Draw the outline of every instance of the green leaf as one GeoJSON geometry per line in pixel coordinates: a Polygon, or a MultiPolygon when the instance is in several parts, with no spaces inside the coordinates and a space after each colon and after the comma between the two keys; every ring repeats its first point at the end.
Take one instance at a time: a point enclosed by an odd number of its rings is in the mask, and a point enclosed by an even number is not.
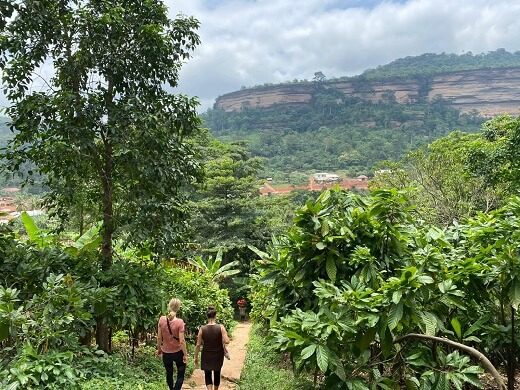
{"type": "Polygon", "coordinates": [[[308,359],[315,353],[317,346],[316,344],[312,344],[308,346],[301,351],[301,357],[303,360],[307,360],[308,359]]]}
{"type": "Polygon", "coordinates": [[[433,283],[433,279],[429,276],[425,275],[422,275],[418,277],[418,281],[423,284],[429,284],[433,283]]]}
{"type": "Polygon", "coordinates": [[[82,236],[78,238],[74,244],[74,247],[80,252],[86,252],[97,249],[101,243],[102,239],[101,238],[100,233],[102,226],[102,222],[100,222],[95,225],[86,231],[82,236]]]}
{"type": "Polygon", "coordinates": [[[405,380],[406,388],[408,390],[416,390],[420,388],[420,383],[418,379],[414,377],[410,377],[405,380]]]}
{"type": "Polygon", "coordinates": [[[396,328],[396,327],[402,318],[403,314],[403,304],[401,301],[398,305],[394,304],[390,309],[388,319],[388,327],[390,331],[391,331],[396,328]]]}
{"type": "Polygon", "coordinates": [[[316,352],[317,362],[319,368],[324,374],[327,370],[328,366],[328,361],[329,361],[327,352],[325,348],[323,346],[319,345],[316,352]]]}
{"type": "Polygon", "coordinates": [[[32,217],[30,216],[25,212],[25,211],[21,213],[21,220],[23,224],[30,241],[39,245],[40,246],[42,246],[42,241],[41,232],[40,230],[35,223],[32,217]]]}
{"type": "Polygon", "coordinates": [[[458,338],[460,339],[462,338],[462,334],[461,325],[459,321],[455,316],[451,321],[452,328],[453,328],[458,338]]]}
{"type": "Polygon", "coordinates": [[[392,300],[394,304],[398,304],[400,301],[402,297],[402,291],[400,290],[396,290],[398,291],[394,291],[394,293],[392,295],[392,300]]]}
{"type": "Polygon", "coordinates": [[[325,243],[320,241],[321,242],[316,243],[316,247],[318,250],[322,250],[326,248],[326,244],[325,243]]]}
{"type": "Polygon", "coordinates": [[[248,248],[249,249],[255,253],[260,259],[269,259],[270,257],[267,253],[260,250],[253,246],[249,245],[248,248]]]}
{"type": "Polygon", "coordinates": [[[423,323],[425,327],[425,331],[426,335],[433,336],[436,334],[437,326],[437,318],[433,313],[427,312],[421,312],[420,316],[423,323]]]}
{"type": "Polygon", "coordinates": [[[475,322],[464,334],[465,337],[469,336],[481,328],[481,326],[489,321],[489,315],[485,315],[475,322]]]}
{"type": "Polygon", "coordinates": [[[346,373],[341,361],[336,365],[335,373],[342,381],[346,381],[346,373]]]}
{"type": "Polygon", "coordinates": [[[511,306],[517,310],[520,303],[520,282],[515,278],[514,278],[511,284],[509,291],[509,295],[511,306]]]}
{"type": "Polygon", "coordinates": [[[329,278],[332,282],[336,281],[337,272],[337,268],[335,260],[333,257],[329,256],[327,259],[326,264],[326,271],[329,278]]]}

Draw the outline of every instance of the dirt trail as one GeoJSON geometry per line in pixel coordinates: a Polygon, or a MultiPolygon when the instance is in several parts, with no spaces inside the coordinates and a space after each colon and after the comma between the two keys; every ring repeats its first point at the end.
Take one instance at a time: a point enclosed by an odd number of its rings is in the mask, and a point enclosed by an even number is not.
{"type": "MultiPolygon", "coordinates": [[[[222,371],[222,378],[219,390],[234,390],[240,377],[246,354],[246,345],[249,339],[249,335],[251,327],[251,323],[239,323],[236,327],[233,333],[233,338],[228,346],[228,350],[232,360],[225,359],[222,371]]],[[[196,369],[193,374],[183,385],[183,389],[202,390],[206,390],[203,371],[199,369],[196,369]]]]}

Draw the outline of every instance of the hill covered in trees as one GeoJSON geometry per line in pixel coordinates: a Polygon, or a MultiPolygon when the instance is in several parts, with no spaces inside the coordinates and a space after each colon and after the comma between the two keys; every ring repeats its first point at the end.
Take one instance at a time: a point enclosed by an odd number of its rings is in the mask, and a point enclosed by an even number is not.
{"type": "Polygon", "coordinates": [[[219,97],[214,107],[203,115],[207,125],[216,136],[228,141],[246,140],[254,155],[266,158],[265,175],[294,182],[299,171],[301,180],[311,170],[342,170],[351,175],[370,174],[378,161],[399,158],[407,152],[456,130],[469,132],[477,131],[483,119],[501,113],[517,113],[520,106],[520,53],[511,53],[500,49],[486,54],[427,54],[399,59],[383,66],[365,71],[362,75],[327,80],[321,72],[316,72],[314,81],[301,81],[242,89],[219,97]]]}
{"type": "Polygon", "coordinates": [[[491,69],[517,67],[520,66],[520,51],[512,53],[502,49],[498,49],[487,53],[473,54],[471,51],[461,55],[450,53],[443,53],[439,54],[431,53],[427,53],[417,56],[410,56],[393,61],[388,64],[367,70],[356,78],[375,79],[383,79],[387,78],[435,75],[450,72],[481,69],[491,69]]]}
{"type": "Polygon", "coordinates": [[[447,134],[452,130],[477,131],[482,118],[472,115],[462,114],[443,103],[404,105],[393,103],[376,104],[358,100],[328,106],[326,100],[328,95],[324,94],[309,107],[289,107],[279,106],[266,109],[247,109],[239,112],[227,113],[221,110],[210,110],[205,114],[206,122],[217,136],[227,141],[245,140],[253,154],[265,158],[265,176],[273,176],[279,180],[294,182],[304,180],[309,170],[343,170],[349,175],[370,174],[375,163],[381,160],[397,159],[409,151],[447,134]]]}

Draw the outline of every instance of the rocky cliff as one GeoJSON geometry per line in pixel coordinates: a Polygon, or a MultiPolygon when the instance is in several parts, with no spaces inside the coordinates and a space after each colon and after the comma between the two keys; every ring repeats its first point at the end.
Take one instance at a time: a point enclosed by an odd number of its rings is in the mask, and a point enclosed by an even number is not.
{"type": "MultiPolygon", "coordinates": [[[[520,115],[520,67],[496,69],[483,69],[452,72],[426,77],[414,77],[406,79],[372,80],[365,80],[361,78],[340,79],[323,82],[320,87],[337,90],[342,93],[345,98],[356,98],[376,102],[394,99],[398,102],[405,104],[425,100],[431,101],[440,97],[446,101],[450,102],[453,107],[464,112],[477,111],[482,115],[489,116],[505,113],[520,115]]],[[[228,111],[237,111],[246,107],[257,108],[266,108],[275,105],[304,105],[310,103],[317,89],[317,85],[313,83],[293,83],[251,88],[229,93],[218,98],[214,107],[228,111]]]]}

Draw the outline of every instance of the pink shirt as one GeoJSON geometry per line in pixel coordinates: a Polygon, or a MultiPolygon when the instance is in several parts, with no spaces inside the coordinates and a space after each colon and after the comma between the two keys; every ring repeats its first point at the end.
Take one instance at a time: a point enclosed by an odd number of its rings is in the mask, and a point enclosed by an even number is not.
{"type": "Polygon", "coordinates": [[[185,331],[185,325],[183,320],[179,318],[175,318],[169,321],[171,332],[171,336],[167,324],[167,316],[161,316],[159,320],[159,327],[161,331],[162,339],[162,343],[161,348],[162,352],[169,353],[174,353],[180,351],[181,349],[180,341],[173,337],[179,338],[179,334],[185,331]]]}

